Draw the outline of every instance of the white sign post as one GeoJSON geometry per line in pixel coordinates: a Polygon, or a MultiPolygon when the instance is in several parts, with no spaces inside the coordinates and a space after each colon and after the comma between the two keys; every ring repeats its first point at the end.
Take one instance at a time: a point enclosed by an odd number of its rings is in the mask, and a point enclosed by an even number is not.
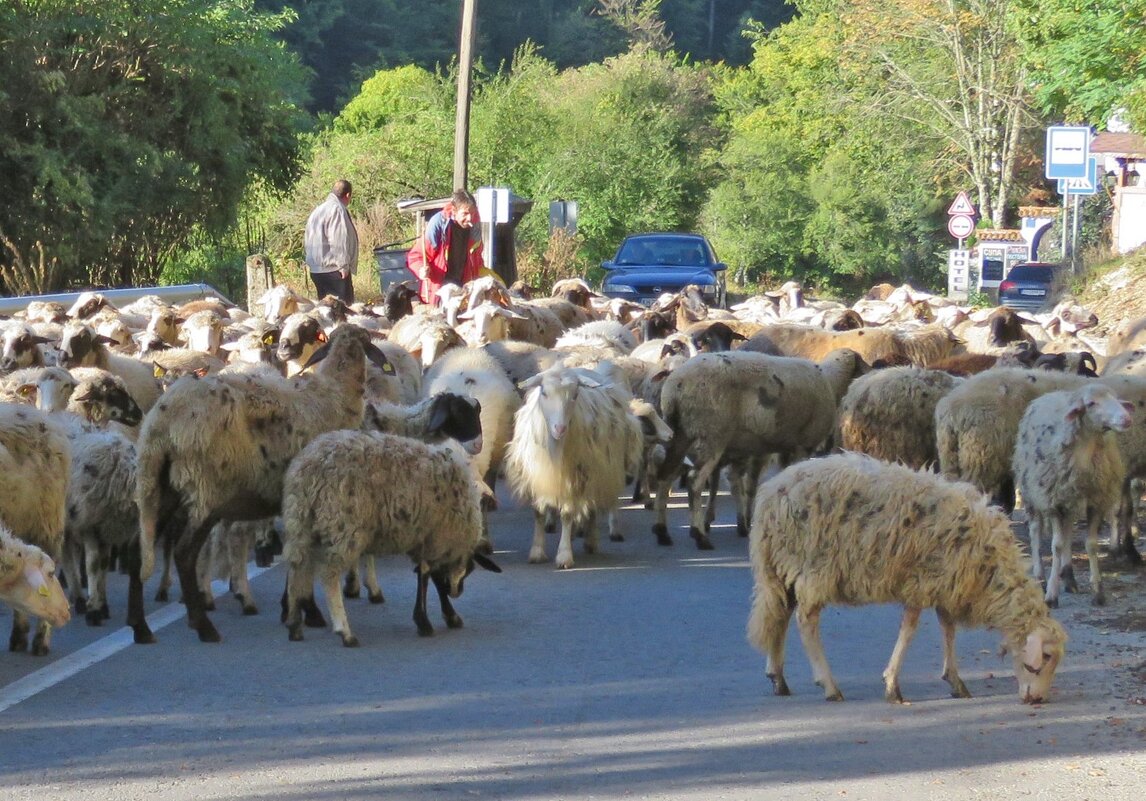
{"type": "MultiPolygon", "coordinates": [[[[1090,167],[1089,145],[1092,133],[1088,126],[1052,126],[1047,129],[1045,163],[1045,174],[1048,179],[1087,179],[1090,167]]],[[[1065,260],[1067,251],[1067,223],[1068,193],[1059,188],[1063,195],[1061,259],[1065,260]]]]}
{"type": "Polygon", "coordinates": [[[970,257],[970,251],[962,249],[949,250],[948,265],[948,297],[955,300],[967,301],[970,290],[970,277],[969,273],[970,257]]]}

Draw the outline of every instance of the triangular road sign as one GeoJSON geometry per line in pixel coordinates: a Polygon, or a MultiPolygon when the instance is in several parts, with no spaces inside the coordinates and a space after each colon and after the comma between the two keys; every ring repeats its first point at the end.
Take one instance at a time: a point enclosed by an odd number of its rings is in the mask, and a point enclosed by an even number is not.
{"type": "Polygon", "coordinates": [[[960,191],[955,200],[946,212],[950,215],[969,215],[974,216],[976,211],[966,192],[960,191]]]}

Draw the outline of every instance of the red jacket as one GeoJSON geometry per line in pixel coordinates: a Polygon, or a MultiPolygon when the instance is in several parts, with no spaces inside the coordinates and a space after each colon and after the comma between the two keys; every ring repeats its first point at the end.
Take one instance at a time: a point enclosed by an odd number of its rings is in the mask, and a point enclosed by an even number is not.
{"type": "MultiPolygon", "coordinates": [[[[436,292],[446,281],[449,252],[455,226],[449,225],[453,221],[454,207],[448,203],[442,210],[431,217],[427,224],[422,240],[409,251],[407,258],[407,267],[416,277],[420,278],[419,293],[423,303],[436,304],[436,292]],[[427,265],[426,277],[421,280],[420,275],[423,264],[427,265]]],[[[464,284],[477,278],[483,266],[483,253],[480,224],[475,212],[473,225],[469,230],[468,251],[464,264],[460,284],[464,284]]]]}

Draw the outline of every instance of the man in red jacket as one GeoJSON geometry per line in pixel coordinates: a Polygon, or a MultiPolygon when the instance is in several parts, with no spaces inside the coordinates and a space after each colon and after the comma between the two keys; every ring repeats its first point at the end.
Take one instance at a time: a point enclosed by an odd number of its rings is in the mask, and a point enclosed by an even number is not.
{"type": "Polygon", "coordinates": [[[455,191],[444,208],[429,219],[423,237],[407,254],[407,267],[420,281],[419,293],[423,303],[436,304],[436,291],[446,283],[461,285],[478,277],[483,266],[482,243],[476,201],[468,191],[461,189],[455,191]]]}

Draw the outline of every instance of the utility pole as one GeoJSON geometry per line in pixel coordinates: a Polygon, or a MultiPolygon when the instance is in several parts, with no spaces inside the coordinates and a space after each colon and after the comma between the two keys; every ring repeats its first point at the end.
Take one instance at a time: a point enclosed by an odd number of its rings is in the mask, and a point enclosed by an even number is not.
{"type": "Polygon", "coordinates": [[[467,189],[468,173],[469,125],[469,116],[471,96],[471,79],[475,34],[476,0],[463,0],[463,4],[459,50],[457,97],[456,110],[453,185],[454,189],[467,189]]]}

